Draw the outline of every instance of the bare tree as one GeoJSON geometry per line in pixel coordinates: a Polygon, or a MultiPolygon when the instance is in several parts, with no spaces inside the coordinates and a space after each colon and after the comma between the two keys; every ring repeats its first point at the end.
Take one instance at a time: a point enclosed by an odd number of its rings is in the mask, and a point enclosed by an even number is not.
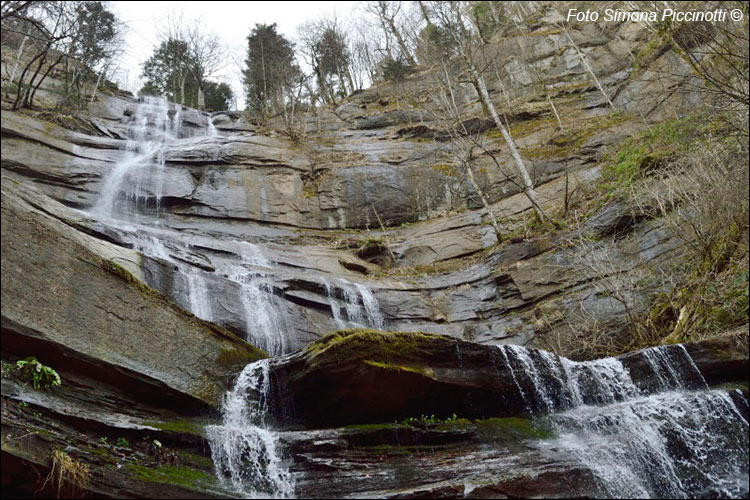
{"type": "Polygon", "coordinates": [[[159,42],[163,48],[166,44],[172,47],[170,59],[175,62],[171,66],[170,70],[176,73],[179,84],[179,102],[183,105],[187,104],[203,109],[205,105],[205,97],[206,87],[209,78],[214,77],[226,66],[227,52],[218,35],[204,30],[200,19],[195,19],[191,22],[184,21],[182,12],[170,12],[163,23],[157,30],[159,42]],[[187,87],[190,80],[196,85],[195,101],[191,99],[187,87]]]}
{"type": "Polygon", "coordinates": [[[412,52],[408,46],[402,27],[399,24],[398,18],[402,15],[402,2],[392,2],[384,0],[378,0],[367,5],[367,11],[375,16],[378,20],[385,35],[385,39],[386,43],[385,50],[388,56],[393,60],[397,60],[402,59],[411,65],[415,64],[412,52]],[[391,47],[391,36],[395,41],[399,51],[396,55],[391,47]]]}
{"type": "Polygon", "coordinates": [[[482,62],[484,58],[482,51],[483,46],[467,28],[464,22],[464,17],[459,2],[451,2],[447,3],[433,3],[435,11],[439,17],[442,25],[454,36],[458,52],[467,70],[469,79],[476,89],[483,106],[489,114],[506,142],[522,182],[522,191],[530,202],[539,219],[543,221],[549,220],[540,203],[528,170],[516,144],[500,117],[489,94],[483,73],[489,65],[482,62]]]}
{"type": "Polygon", "coordinates": [[[446,65],[444,63],[442,78],[437,79],[437,84],[433,89],[433,94],[437,99],[439,107],[432,112],[437,120],[449,134],[451,138],[449,149],[454,157],[472,188],[478,194],[484,209],[484,213],[489,219],[493,227],[498,243],[502,241],[502,235],[496,218],[490,207],[489,200],[484,191],[477,182],[472,165],[475,149],[486,151],[481,134],[468,130],[464,121],[462,121],[460,108],[457,103],[452,81],[446,65]]]}
{"type": "Polygon", "coordinates": [[[15,8],[3,6],[3,31],[13,32],[21,35],[28,41],[33,54],[25,64],[18,78],[16,95],[12,107],[16,111],[20,106],[31,107],[37,90],[54,69],[59,66],[70,52],[70,48],[76,43],[82,34],[78,21],[78,2],[40,2],[35,4],[15,8]]]}

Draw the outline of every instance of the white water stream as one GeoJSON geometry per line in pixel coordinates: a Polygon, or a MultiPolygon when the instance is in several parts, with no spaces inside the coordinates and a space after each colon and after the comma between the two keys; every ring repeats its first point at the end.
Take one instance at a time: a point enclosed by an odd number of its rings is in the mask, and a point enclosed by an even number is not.
{"type": "Polygon", "coordinates": [[[91,211],[96,216],[112,218],[121,218],[132,213],[137,213],[140,206],[153,199],[158,215],[163,188],[166,148],[177,140],[181,124],[179,105],[170,117],[170,105],[166,98],[161,97],[143,96],[130,119],[127,130],[127,140],[123,157],[104,179],[98,198],[91,211]],[[136,207],[133,209],[123,202],[123,197],[136,207]]]}
{"type": "MultiPolygon", "coordinates": [[[[563,454],[591,469],[609,498],[671,498],[738,497],[748,493],[748,423],[727,391],[706,390],[708,386],[683,345],[651,348],[641,352],[657,384],[658,394],[649,394],[635,385],[628,369],[615,357],[586,362],[574,362],[547,352],[515,346],[500,346],[501,354],[508,364],[515,385],[530,412],[546,414],[536,417],[538,423],[553,430],[557,437],[544,444],[555,461],[563,454]]],[[[735,397],[745,399],[738,390],[735,397]]]]}
{"type": "Polygon", "coordinates": [[[222,407],[223,420],[221,425],[206,426],[206,431],[217,476],[229,487],[242,497],[249,498],[289,498],[293,495],[294,487],[291,476],[280,455],[277,436],[269,427],[267,408],[270,382],[269,375],[269,359],[248,364],[238,377],[232,390],[225,395],[222,407]]]}
{"type": "Polygon", "coordinates": [[[333,287],[327,280],[322,279],[325,287],[328,302],[336,325],[340,329],[365,327],[384,331],[386,327],[386,321],[378,303],[371,290],[362,284],[350,282],[342,278],[337,278],[333,287]],[[343,299],[343,314],[340,303],[343,299]]]}
{"type": "Polygon", "coordinates": [[[227,271],[228,277],[239,285],[246,331],[246,340],[272,355],[279,355],[286,352],[287,344],[288,326],[281,315],[277,312],[272,291],[269,285],[264,281],[265,275],[272,265],[263,255],[259,246],[246,242],[237,242],[238,248],[237,252],[242,258],[242,266],[231,266],[227,271]],[[264,271],[248,270],[247,266],[254,268],[260,268],[264,271]]]}

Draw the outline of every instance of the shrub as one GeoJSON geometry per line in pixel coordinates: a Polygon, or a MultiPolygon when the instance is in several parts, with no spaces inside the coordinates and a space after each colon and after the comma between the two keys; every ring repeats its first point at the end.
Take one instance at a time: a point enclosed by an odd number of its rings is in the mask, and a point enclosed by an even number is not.
{"type": "Polygon", "coordinates": [[[390,57],[386,57],[381,63],[383,79],[388,81],[401,82],[413,71],[413,67],[402,59],[394,59],[390,57]]]}
{"type": "Polygon", "coordinates": [[[31,382],[34,389],[48,389],[52,387],[61,385],[61,379],[57,372],[52,368],[42,364],[34,356],[30,356],[22,360],[16,361],[16,369],[20,371],[21,375],[26,381],[31,382]]]}

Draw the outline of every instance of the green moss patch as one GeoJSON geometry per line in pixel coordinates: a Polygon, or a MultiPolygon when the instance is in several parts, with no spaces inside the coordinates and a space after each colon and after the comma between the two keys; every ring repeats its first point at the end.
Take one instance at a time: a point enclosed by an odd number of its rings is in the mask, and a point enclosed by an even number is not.
{"type": "Polygon", "coordinates": [[[696,139],[705,133],[707,124],[700,121],[695,115],[682,118],[670,120],[653,126],[620,144],[606,159],[603,171],[603,187],[607,190],[629,190],[634,182],[649,175],[672,161],[677,157],[686,153],[696,146],[696,139]]]}
{"type": "Polygon", "coordinates": [[[209,457],[188,452],[178,450],[177,452],[180,458],[181,463],[185,465],[199,469],[205,470],[212,471],[214,466],[213,460],[209,457]]]}
{"type": "Polygon", "coordinates": [[[173,420],[175,421],[158,422],[154,421],[146,422],[143,424],[163,431],[203,436],[203,430],[204,424],[189,420],[173,420]]]}
{"type": "Polygon", "coordinates": [[[397,364],[384,362],[380,362],[371,360],[364,360],[363,362],[368,365],[390,371],[407,372],[415,373],[420,375],[429,376],[430,374],[430,369],[423,367],[417,367],[397,364]]]}
{"type": "Polygon", "coordinates": [[[346,430],[362,432],[376,431],[387,430],[389,431],[401,429],[407,427],[402,424],[392,423],[377,423],[373,424],[353,424],[342,427],[346,430]]]}
{"type": "Polygon", "coordinates": [[[317,356],[326,353],[335,354],[337,358],[346,357],[353,359],[367,358],[371,362],[381,362],[391,356],[398,357],[421,350],[428,342],[449,342],[447,338],[434,334],[422,332],[390,332],[367,329],[349,329],[334,332],[309,345],[305,350],[310,354],[317,356]]]}
{"type": "Polygon", "coordinates": [[[190,488],[199,488],[209,486],[213,486],[216,482],[215,478],[211,475],[203,471],[184,466],[161,465],[153,467],[138,464],[130,463],[127,467],[132,476],[137,479],[143,481],[175,485],[190,488]]]}
{"type": "Polygon", "coordinates": [[[507,417],[505,418],[492,418],[474,421],[474,425],[476,426],[478,435],[485,439],[493,440],[510,441],[526,439],[548,439],[555,435],[547,429],[541,427],[530,419],[515,417],[507,417]]]}

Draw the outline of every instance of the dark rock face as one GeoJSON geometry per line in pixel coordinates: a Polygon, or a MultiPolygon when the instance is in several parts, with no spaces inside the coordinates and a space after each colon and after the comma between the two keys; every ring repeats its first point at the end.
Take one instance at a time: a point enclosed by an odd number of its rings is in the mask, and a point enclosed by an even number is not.
{"type": "Polygon", "coordinates": [[[356,426],[327,430],[287,432],[280,435],[280,439],[290,456],[290,470],[296,478],[295,496],[321,499],[336,491],[336,496],[360,498],[573,498],[600,497],[602,493],[591,472],[577,464],[560,460],[552,464],[535,442],[542,433],[516,434],[508,431],[513,425],[523,426],[529,423],[520,419],[493,419],[453,425],[427,425],[422,428],[396,424],[377,426],[356,426]]]}
{"type": "Polygon", "coordinates": [[[604,207],[587,219],[583,226],[582,231],[585,236],[597,238],[625,233],[641,220],[646,217],[637,213],[637,209],[619,201],[616,201],[604,207]]]}
{"type": "Polygon", "coordinates": [[[317,427],[327,427],[356,423],[383,422],[412,415],[429,414],[446,417],[453,413],[470,416],[515,415],[524,411],[523,404],[508,371],[504,369],[499,351],[495,348],[430,334],[396,332],[354,331],[338,332],[310,346],[303,352],[284,358],[274,365],[271,372],[277,391],[275,396],[277,419],[281,422],[317,427]]]}
{"type": "Polygon", "coordinates": [[[575,363],[535,349],[507,349],[467,342],[433,334],[402,332],[379,332],[367,330],[349,330],[335,333],[311,345],[302,352],[275,360],[270,368],[274,388],[272,413],[281,425],[316,427],[331,427],[350,424],[394,421],[416,415],[434,415],[442,419],[455,414],[470,418],[505,417],[569,408],[578,404],[598,404],[616,402],[639,393],[647,394],[664,390],[705,387],[704,369],[711,384],[746,380],[747,354],[729,350],[726,342],[666,346],[638,351],[612,359],[612,363],[575,363]],[[699,353],[695,359],[690,352],[699,353]]]}

